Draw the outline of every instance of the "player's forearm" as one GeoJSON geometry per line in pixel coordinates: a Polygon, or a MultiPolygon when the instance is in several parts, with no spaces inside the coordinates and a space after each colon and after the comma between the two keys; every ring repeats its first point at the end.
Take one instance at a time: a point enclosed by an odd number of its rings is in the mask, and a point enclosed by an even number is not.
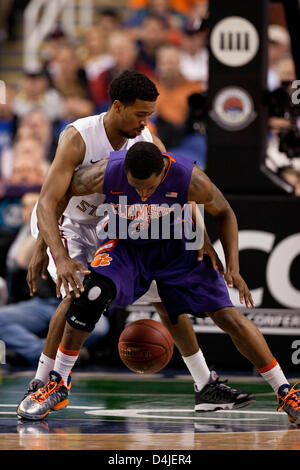
{"type": "Polygon", "coordinates": [[[58,223],[58,221],[63,213],[68,203],[70,198],[69,196],[65,196],[57,205],[51,204],[41,201],[39,203],[37,209],[37,214],[39,229],[39,236],[38,240],[42,249],[44,247],[49,247],[54,257],[57,258],[66,254],[65,249],[62,243],[58,223]]]}
{"type": "Polygon", "coordinates": [[[223,248],[226,262],[227,269],[239,271],[239,262],[238,239],[238,227],[236,218],[232,210],[230,209],[225,211],[221,214],[215,218],[220,240],[223,248]]]}
{"type": "Polygon", "coordinates": [[[75,172],[72,178],[70,185],[68,189],[68,193],[69,197],[76,196],[80,196],[92,194],[97,193],[102,193],[103,189],[104,176],[105,170],[107,163],[107,159],[103,159],[98,163],[88,166],[82,167],[75,172]]]}

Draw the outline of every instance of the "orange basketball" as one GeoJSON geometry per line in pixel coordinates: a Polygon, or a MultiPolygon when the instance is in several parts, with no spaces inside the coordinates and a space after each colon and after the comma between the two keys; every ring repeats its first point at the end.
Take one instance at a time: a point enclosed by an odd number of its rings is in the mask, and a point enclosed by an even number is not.
{"type": "Polygon", "coordinates": [[[149,319],[141,319],[130,324],[124,329],[119,338],[118,348],[120,357],[124,364],[131,370],[138,373],[154,373],[163,369],[169,362],[172,356],[174,345],[172,337],[164,325],[156,321],[149,319]]]}

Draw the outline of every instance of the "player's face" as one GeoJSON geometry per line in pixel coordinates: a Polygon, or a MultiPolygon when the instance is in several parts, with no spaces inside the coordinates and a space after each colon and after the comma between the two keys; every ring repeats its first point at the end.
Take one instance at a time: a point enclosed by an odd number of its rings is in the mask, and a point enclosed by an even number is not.
{"type": "Polygon", "coordinates": [[[119,129],[123,136],[127,138],[134,138],[141,134],[142,130],[147,126],[149,116],[154,112],[155,108],[155,102],[145,101],[137,99],[133,104],[126,106],[119,102],[118,114],[119,116],[119,129]]]}
{"type": "Polygon", "coordinates": [[[128,183],[134,188],[142,200],[145,200],[151,196],[162,181],[165,172],[164,170],[158,175],[154,173],[149,177],[149,178],[141,180],[133,177],[130,171],[127,174],[128,183]]]}

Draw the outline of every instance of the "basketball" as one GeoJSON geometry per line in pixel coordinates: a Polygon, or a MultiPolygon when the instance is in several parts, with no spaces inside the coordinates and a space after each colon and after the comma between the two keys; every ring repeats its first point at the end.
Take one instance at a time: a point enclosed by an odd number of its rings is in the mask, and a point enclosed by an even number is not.
{"type": "Polygon", "coordinates": [[[172,356],[174,345],[172,337],[166,327],[160,323],[151,319],[141,319],[130,324],[124,329],[119,338],[118,349],[121,360],[130,370],[140,374],[149,373],[155,373],[163,369],[169,362],[172,356]]]}

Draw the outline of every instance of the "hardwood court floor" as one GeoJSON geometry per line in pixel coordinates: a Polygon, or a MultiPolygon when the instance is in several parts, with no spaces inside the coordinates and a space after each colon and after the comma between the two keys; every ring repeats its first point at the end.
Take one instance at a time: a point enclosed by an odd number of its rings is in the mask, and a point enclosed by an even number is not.
{"type": "Polygon", "coordinates": [[[207,450],[300,450],[300,428],[290,424],[285,413],[276,411],[277,401],[269,386],[258,378],[254,382],[231,378],[229,384],[256,395],[256,402],[248,407],[239,410],[198,413],[193,412],[194,399],[192,382],[181,376],[169,378],[159,375],[142,377],[134,374],[83,374],[74,372],[72,382],[72,389],[68,408],[49,414],[46,420],[35,422],[17,420],[16,409],[17,403],[22,397],[32,374],[13,374],[0,376],[0,450],[118,450],[122,451],[155,450],[188,450],[192,451],[207,450]]]}

